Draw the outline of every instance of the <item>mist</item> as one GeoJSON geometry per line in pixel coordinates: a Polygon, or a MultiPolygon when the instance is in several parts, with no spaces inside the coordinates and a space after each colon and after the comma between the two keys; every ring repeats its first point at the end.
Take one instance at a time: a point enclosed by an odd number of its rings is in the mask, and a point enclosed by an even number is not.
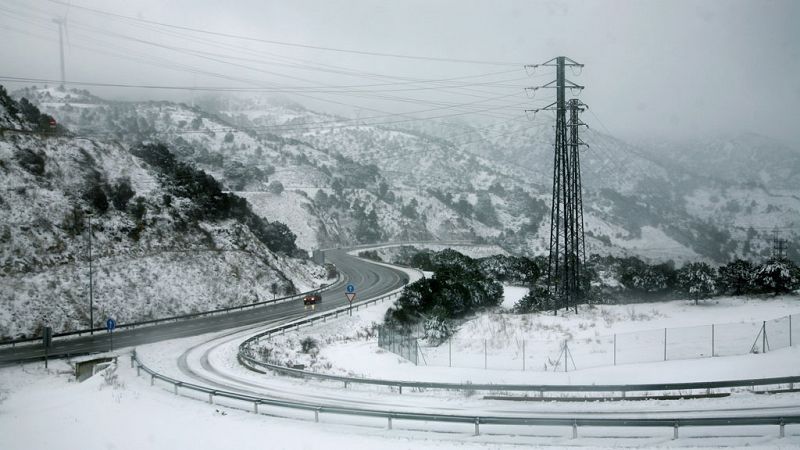
{"type": "Polygon", "coordinates": [[[621,137],[679,139],[751,131],[797,145],[800,141],[798,103],[800,99],[800,30],[800,4],[789,1],[568,1],[409,1],[397,2],[304,0],[291,2],[269,1],[98,1],[5,0],[0,3],[1,83],[12,89],[39,83],[30,80],[60,80],[57,18],[65,24],[66,81],[89,84],[68,84],[111,99],[164,99],[190,102],[201,95],[283,96],[311,108],[348,116],[438,120],[453,119],[481,122],[531,120],[523,112],[553,102],[554,90],[539,90],[532,98],[523,88],[545,84],[555,77],[552,67],[525,71],[524,64],[538,64],[562,54],[586,65],[582,70],[567,73],[567,78],[587,88],[579,95],[592,111],[586,122],[621,137]],[[97,84],[150,86],[146,88],[103,86],[97,84]]]}

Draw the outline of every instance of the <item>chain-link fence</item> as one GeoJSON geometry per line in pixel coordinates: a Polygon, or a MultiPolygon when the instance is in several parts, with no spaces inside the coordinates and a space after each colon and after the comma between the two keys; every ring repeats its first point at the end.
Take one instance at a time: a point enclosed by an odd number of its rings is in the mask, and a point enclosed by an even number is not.
{"type": "Polygon", "coordinates": [[[413,334],[404,334],[391,328],[385,327],[378,327],[378,342],[379,348],[389,351],[403,358],[412,362],[416,365],[420,354],[418,340],[413,334]]]}
{"type": "Polygon", "coordinates": [[[414,362],[434,366],[508,370],[561,371],[614,365],[760,353],[800,344],[800,313],[766,321],[716,324],[700,326],[667,328],[563,340],[531,340],[509,339],[504,335],[487,339],[452,339],[439,343],[431,343],[421,338],[419,331],[404,334],[386,329],[379,333],[379,346],[414,362]]]}

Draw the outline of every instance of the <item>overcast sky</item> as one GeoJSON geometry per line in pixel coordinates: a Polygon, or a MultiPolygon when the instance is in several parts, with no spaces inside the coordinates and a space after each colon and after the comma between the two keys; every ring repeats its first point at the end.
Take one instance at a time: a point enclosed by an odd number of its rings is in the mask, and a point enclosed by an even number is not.
{"type": "MultiPolygon", "coordinates": [[[[244,0],[213,1],[209,0],[71,0],[71,8],[48,0],[0,0],[0,76],[48,79],[59,79],[58,29],[51,19],[66,16],[69,40],[66,49],[66,80],[189,87],[276,89],[308,106],[348,115],[366,117],[413,112],[414,117],[462,117],[477,120],[525,120],[521,110],[548,104],[555,92],[540,91],[530,100],[521,88],[549,82],[554,76],[554,70],[540,67],[531,78],[520,65],[543,62],[561,54],[587,65],[582,71],[567,71],[568,78],[586,87],[580,98],[592,107],[586,122],[600,122],[617,136],[694,137],[749,130],[800,145],[800,1],[508,1],[244,0]],[[330,48],[326,50],[230,38],[101,14],[83,8],[92,8],[125,16],[197,29],[281,42],[330,48]],[[329,49],[423,57],[407,58],[334,51],[329,49]]],[[[105,97],[189,99],[190,91],[87,87],[105,97]]]]}

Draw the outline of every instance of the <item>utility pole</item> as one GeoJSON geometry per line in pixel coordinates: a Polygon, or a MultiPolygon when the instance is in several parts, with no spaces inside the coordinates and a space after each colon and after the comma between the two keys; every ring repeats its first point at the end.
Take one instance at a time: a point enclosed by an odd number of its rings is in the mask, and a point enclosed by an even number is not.
{"type": "Polygon", "coordinates": [[[63,18],[55,18],[51,20],[58,25],[59,31],[60,62],[61,88],[64,89],[65,85],[65,69],[64,52],[63,33],[63,29],[65,22],[63,18]]]}
{"type": "Polygon", "coordinates": [[[565,78],[565,67],[584,67],[568,57],[560,56],[541,64],[525,66],[526,68],[549,67],[556,67],[556,80],[541,86],[530,88],[534,91],[543,88],[556,88],[556,102],[542,108],[527,111],[538,112],[542,110],[556,110],[556,133],[554,147],[553,187],[551,209],[551,227],[548,266],[548,284],[553,300],[553,314],[562,307],[566,309],[573,305],[577,311],[578,300],[582,297],[580,293],[582,275],[581,270],[585,257],[583,233],[583,217],[579,159],[577,150],[580,142],[577,132],[579,125],[578,113],[586,106],[577,101],[570,104],[573,121],[568,125],[566,117],[567,113],[566,88],[581,90],[583,87],[565,78]],[[568,127],[572,128],[569,140],[567,131],[568,127]]]}
{"type": "Polygon", "coordinates": [[[88,251],[89,261],[89,298],[90,306],[89,310],[90,318],[90,334],[93,335],[93,327],[94,323],[93,316],[93,281],[92,258],[92,216],[88,214],[89,231],[88,229],[89,239],[89,246],[88,251]]]}

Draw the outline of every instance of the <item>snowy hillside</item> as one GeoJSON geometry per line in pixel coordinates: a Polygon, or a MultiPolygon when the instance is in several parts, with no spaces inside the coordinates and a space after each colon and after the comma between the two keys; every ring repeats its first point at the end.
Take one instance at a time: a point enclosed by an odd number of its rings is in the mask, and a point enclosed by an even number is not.
{"type": "MultiPolygon", "coordinates": [[[[316,287],[325,280],[322,268],[302,259],[293,258],[270,250],[254,228],[235,218],[217,219],[202,214],[201,198],[179,190],[181,179],[170,180],[167,175],[129,152],[125,146],[100,139],[75,137],[67,135],[6,132],[0,139],[0,242],[0,337],[13,337],[31,334],[46,323],[59,332],[89,326],[89,244],[92,251],[94,316],[97,325],[112,315],[121,323],[252,302],[273,297],[271,287],[274,282],[280,293],[291,293],[316,287]]],[[[0,118],[5,124],[23,121],[2,108],[0,118]]]]}
{"type": "MultiPolygon", "coordinates": [[[[228,189],[249,198],[261,216],[285,221],[298,236],[298,245],[305,250],[335,245],[409,239],[484,239],[521,254],[543,254],[547,248],[552,162],[552,121],[543,114],[532,120],[510,120],[488,124],[455,123],[414,125],[378,126],[309,110],[298,104],[253,98],[205,99],[203,109],[167,102],[108,102],[83,91],[59,92],[51,87],[18,91],[16,96],[27,96],[63,123],[89,136],[115,136],[131,146],[142,140],[170,142],[181,160],[191,162],[221,180],[228,189]]],[[[591,147],[582,151],[585,218],[589,251],[603,254],[640,256],[646,259],[686,261],[698,258],[723,262],[734,256],[761,257],[775,225],[785,230],[790,241],[798,239],[792,230],[800,210],[790,192],[771,191],[751,185],[733,184],[683,169],[682,163],[591,129],[584,132],[583,138],[591,147]],[[712,214],[738,205],[748,215],[712,214]]]]}

